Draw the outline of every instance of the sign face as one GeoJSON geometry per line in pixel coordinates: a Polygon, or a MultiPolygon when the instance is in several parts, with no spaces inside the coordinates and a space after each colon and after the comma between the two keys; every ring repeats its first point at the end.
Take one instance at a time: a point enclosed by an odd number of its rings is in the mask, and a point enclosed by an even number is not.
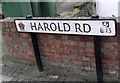
{"type": "Polygon", "coordinates": [[[116,21],[113,19],[16,19],[15,21],[16,27],[18,32],[25,32],[40,33],[44,33],[61,34],[66,34],[83,35],[100,36],[115,36],[116,34],[116,21]]]}

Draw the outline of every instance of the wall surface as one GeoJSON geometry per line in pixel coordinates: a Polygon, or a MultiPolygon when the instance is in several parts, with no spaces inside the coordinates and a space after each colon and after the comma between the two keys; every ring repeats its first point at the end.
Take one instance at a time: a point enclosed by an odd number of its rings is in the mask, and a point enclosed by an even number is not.
{"type": "MultiPolygon", "coordinates": [[[[79,73],[82,74],[89,73],[93,76],[96,72],[95,58],[94,54],[94,50],[93,37],[91,36],[81,36],[71,35],[67,35],[43,34],[37,34],[38,44],[39,42],[39,47],[42,57],[42,61],[44,66],[54,66],[63,67],[67,70],[68,70],[77,74],[79,73]]],[[[29,33],[18,33],[15,26],[14,21],[13,19],[5,19],[0,21],[0,25],[2,22],[2,34],[5,41],[6,46],[8,50],[10,60],[19,62],[26,63],[34,64],[35,62],[35,58],[32,45],[31,40],[29,33]]],[[[119,71],[120,64],[119,66],[120,56],[120,23],[117,23],[117,36],[115,37],[101,37],[102,61],[102,63],[104,71],[104,75],[109,76],[107,77],[111,76],[117,78],[119,75],[119,71]]]]}

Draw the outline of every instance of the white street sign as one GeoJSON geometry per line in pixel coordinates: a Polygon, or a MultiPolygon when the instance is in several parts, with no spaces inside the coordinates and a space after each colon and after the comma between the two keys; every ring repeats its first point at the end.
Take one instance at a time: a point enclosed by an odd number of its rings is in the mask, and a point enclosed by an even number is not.
{"type": "Polygon", "coordinates": [[[15,21],[16,27],[18,32],[25,32],[40,33],[44,33],[61,34],[68,34],[79,35],[83,35],[100,36],[115,36],[116,34],[116,21],[112,19],[16,19],[15,21]]]}

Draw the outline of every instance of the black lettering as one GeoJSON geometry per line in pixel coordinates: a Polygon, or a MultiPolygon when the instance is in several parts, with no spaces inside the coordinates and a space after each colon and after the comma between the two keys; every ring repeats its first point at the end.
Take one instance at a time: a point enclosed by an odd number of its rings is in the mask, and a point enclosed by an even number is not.
{"type": "Polygon", "coordinates": [[[57,27],[55,23],[51,23],[50,26],[50,27],[52,31],[56,31],[57,27]]]}
{"type": "Polygon", "coordinates": [[[69,32],[70,30],[70,25],[67,23],[63,23],[64,29],[64,31],[69,32]],[[66,27],[68,27],[68,31],[67,28],[66,27]]]}
{"type": "Polygon", "coordinates": [[[76,31],[77,33],[79,29],[80,32],[82,32],[80,28],[81,27],[80,24],[76,23],[75,24],[76,31]]]}
{"type": "Polygon", "coordinates": [[[84,32],[89,33],[91,30],[91,28],[89,24],[83,24],[83,26],[84,32]],[[87,29],[88,29],[88,30],[87,31],[87,29]]]}
{"type": "Polygon", "coordinates": [[[35,30],[33,29],[37,30],[36,24],[35,21],[33,26],[32,23],[30,23],[32,31],[33,30],[35,30]]]}
{"type": "Polygon", "coordinates": [[[44,30],[39,22],[38,26],[38,30],[42,29],[43,32],[44,30]]]}
{"type": "Polygon", "coordinates": [[[49,24],[45,23],[44,24],[45,31],[48,30],[50,31],[49,27],[48,29],[48,25],[49,24]]]}
{"type": "Polygon", "coordinates": [[[60,29],[60,26],[58,22],[58,29],[61,33],[62,32],[64,31],[60,29]]]}

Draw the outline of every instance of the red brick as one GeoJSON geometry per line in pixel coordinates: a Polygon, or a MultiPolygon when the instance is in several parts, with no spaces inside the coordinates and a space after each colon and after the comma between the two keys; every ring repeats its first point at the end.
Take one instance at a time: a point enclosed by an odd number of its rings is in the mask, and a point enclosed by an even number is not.
{"type": "Polygon", "coordinates": [[[67,47],[61,44],[57,44],[56,47],[57,48],[62,49],[67,47]]]}
{"type": "Polygon", "coordinates": [[[80,47],[78,46],[73,45],[75,46],[68,45],[70,46],[67,46],[67,50],[68,49],[72,51],[72,50],[77,51],[81,50],[80,49],[80,47]]]}
{"type": "Polygon", "coordinates": [[[95,58],[90,58],[90,62],[93,63],[95,63],[95,58]]]}
{"type": "Polygon", "coordinates": [[[68,57],[72,60],[76,60],[77,61],[81,59],[80,56],[72,55],[71,55],[68,57]]]}
{"type": "Polygon", "coordinates": [[[112,49],[102,49],[102,52],[106,54],[114,54],[114,55],[118,54],[118,50],[112,49]]]}
{"type": "Polygon", "coordinates": [[[79,36],[71,36],[73,35],[69,36],[69,40],[77,41],[80,40],[81,37],[79,36]]]}
{"type": "Polygon", "coordinates": [[[120,48],[118,51],[118,54],[120,54],[120,48]]]}
{"type": "Polygon", "coordinates": [[[86,42],[86,46],[89,47],[94,47],[94,43],[92,42],[86,42]]]}
{"type": "Polygon", "coordinates": [[[75,41],[69,41],[70,45],[76,45],[78,43],[75,41]]]}
{"type": "Polygon", "coordinates": [[[69,46],[70,45],[70,41],[66,40],[62,41],[62,44],[66,46],[69,46]]]}
{"type": "Polygon", "coordinates": [[[54,40],[54,43],[57,44],[61,44],[63,42],[59,40],[54,40]]]}
{"type": "Polygon", "coordinates": [[[85,66],[85,62],[81,61],[80,64],[81,66],[85,66]]]}
{"type": "Polygon", "coordinates": [[[20,37],[29,37],[30,39],[30,37],[29,33],[20,33],[20,37]]]}
{"type": "Polygon", "coordinates": [[[61,55],[60,58],[63,59],[69,59],[69,56],[67,55],[61,55]]]}
{"type": "Polygon", "coordinates": [[[54,54],[52,53],[43,53],[44,56],[54,57],[54,54]]]}
{"type": "Polygon", "coordinates": [[[51,49],[47,48],[46,47],[45,52],[51,52],[56,53],[56,50],[55,49],[51,49]]]}
{"type": "Polygon", "coordinates": [[[4,21],[0,21],[0,26],[2,23],[2,28],[5,28],[5,22],[4,21]]]}
{"type": "Polygon", "coordinates": [[[33,55],[29,54],[28,56],[27,54],[27,59],[35,60],[35,55],[33,55]]]}
{"type": "Polygon", "coordinates": [[[95,54],[93,53],[87,53],[86,56],[91,57],[95,57],[95,54]]]}
{"type": "Polygon", "coordinates": [[[94,48],[90,47],[86,47],[86,52],[89,53],[94,53],[94,48]]]}
{"type": "Polygon", "coordinates": [[[48,36],[50,35],[46,34],[42,34],[42,35],[37,34],[37,37],[41,39],[48,39],[48,36]]]}
{"type": "Polygon", "coordinates": [[[86,42],[90,42],[93,41],[93,37],[87,36],[81,36],[79,37],[80,41],[86,42]]]}
{"type": "Polygon", "coordinates": [[[71,50],[70,53],[72,55],[78,55],[79,53],[75,50],[71,50]]]}
{"type": "Polygon", "coordinates": [[[79,52],[86,52],[86,48],[84,47],[79,47],[78,51],[79,49],[79,52]]]}
{"type": "Polygon", "coordinates": [[[84,52],[79,52],[79,56],[86,56],[86,53],[84,52]]]}
{"type": "Polygon", "coordinates": [[[102,43],[102,47],[108,49],[106,48],[111,49],[112,49],[112,43],[102,43]]]}
{"type": "Polygon", "coordinates": [[[28,59],[24,60],[27,61],[31,63],[36,63],[36,61],[33,57],[33,59],[28,59]]]}
{"type": "Polygon", "coordinates": [[[63,53],[67,55],[70,55],[70,50],[68,49],[69,50],[64,50],[63,53]]]}
{"type": "Polygon", "coordinates": [[[9,27],[9,24],[8,23],[10,22],[6,21],[5,22],[5,27],[9,27]]]}
{"type": "Polygon", "coordinates": [[[96,68],[96,66],[95,62],[91,63],[93,62],[90,62],[90,66],[96,68]]]}
{"type": "Polygon", "coordinates": [[[16,37],[20,37],[20,34],[16,32],[10,32],[10,36],[15,38],[16,37]]]}
{"type": "Polygon", "coordinates": [[[85,42],[77,41],[77,45],[81,47],[85,47],[85,42]]]}
{"type": "Polygon", "coordinates": [[[2,36],[4,36],[9,37],[10,35],[10,33],[8,32],[2,32],[2,36]]]}
{"type": "Polygon", "coordinates": [[[55,57],[59,57],[60,59],[61,54],[54,53],[55,57]]]}
{"type": "Polygon", "coordinates": [[[67,35],[62,35],[62,39],[64,40],[68,40],[69,38],[69,36],[67,35]]]}
{"type": "Polygon", "coordinates": [[[120,49],[120,44],[116,43],[113,43],[112,46],[114,49],[120,49]]]}
{"type": "Polygon", "coordinates": [[[53,34],[49,34],[48,39],[49,39],[53,40],[55,35],[53,34]]]}
{"type": "MultiPolygon", "coordinates": [[[[37,34],[38,41],[41,54],[47,59],[43,58],[45,60],[42,60],[48,64],[46,65],[50,65],[51,63],[52,62],[56,64],[55,62],[65,63],[69,63],[71,65],[75,65],[75,64],[86,67],[93,67],[95,68],[94,48],[94,46],[93,37],[89,36],[82,36],[64,35],[60,35],[42,34],[37,34]],[[82,58],[83,57],[85,58],[82,58]]],[[[34,56],[33,49],[31,41],[30,35],[26,33],[21,33],[20,36],[16,35],[16,33],[17,33],[15,29],[16,29],[13,23],[13,21],[8,21],[5,23],[3,23],[3,32],[6,32],[2,34],[9,53],[12,56],[10,56],[13,60],[15,59],[19,61],[30,62],[32,63],[35,62],[35,58],[34,56]],[[11,34],[10,32],[11,30],[11,34]]],[[[105,63],[105,67],[103,68],[107,69],[118,70],[118,66],[120,62],[119,59],[120,61],[119,53],[120,55],[120,33],[119,31],[120,29],[118,24],[118,32],[116,37],[101,37],[102,51],[102,55],[103,66],[105,63]]]]}
{"type": "MultiPolygon", "coordinates": [[[[8,25],[10,29],[13,28],[14,21],[13,23],[13,21],[9,21],[8,24],[8,25]]],[[[14,28],[15,28],[15,27],[14,26],[14,28]]]]}
{"type": "Polygon", "coordinates": [[[6,27],[2,27],[2,31],[5,32],[11,32],[10,28],[6,27]]]}
{"type": "Polygon", "coordinates": [[[102,57],[105,59],[113,59],[114,55],[112,54],[107,53],[103,53],[102,57]]]}
{"type": "Polygon", "coordinates": [[[62,35],[55,35],[54,38],[58,40],[61,40],[62,39],[62,35]]]}
{"type": "Polygon", "coordinates": [[[118,38],[117,37],[116,42],[120,43],[120,38],[118,38]]]}
{"type": "Polygon", "coordinates": [[[114,37],[102,37],[101,40],[101,42],[111,43],[115,43],[116,42],[116,38],[114,37]]]}
{"type": "Polygon", "coordinates": [[[12,31],[10,32],[17,32],[17,30],[18,29],[14,28],[9,29],[12,31]]]}
{"type": "Polygon", "coordinates": [[[34,51],[27,51],[27,54],[30,55],[34,55],[34,51]]]}
{"type": "Polygon", "coordinates": [[[108,60],[104,60],[106,59],[102,60],[102,63],[109,64],[109,65],[114,64],[114,65],[118,64],[118,61],[108,60]]]}
{"type": "Polygon", "coordinates": [[[17,50],[16,54],[17,53],[21,55],[27,55],[28,53],[28,51],[26,50],[24,50],[20,49],[22,50],[17,50]]]}

